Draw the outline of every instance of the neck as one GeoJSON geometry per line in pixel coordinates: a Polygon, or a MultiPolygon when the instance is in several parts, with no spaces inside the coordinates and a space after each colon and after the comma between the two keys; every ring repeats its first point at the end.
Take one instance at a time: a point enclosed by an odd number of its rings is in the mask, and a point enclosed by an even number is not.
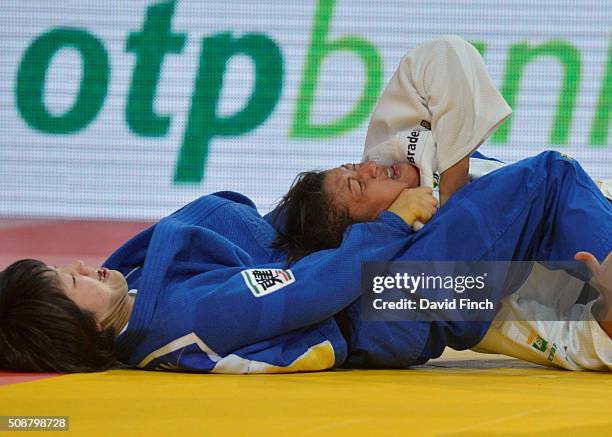
{"type": "Polygon", "coordinates": [[[103,331],[109,328],[113,329],[116,336],[123,329],[128,322],[133,308],[135,297],[134,295],[130,295],[126,293],[122,299],[113,309],[108,316],[101,321],[101,327],[103,331]]]}

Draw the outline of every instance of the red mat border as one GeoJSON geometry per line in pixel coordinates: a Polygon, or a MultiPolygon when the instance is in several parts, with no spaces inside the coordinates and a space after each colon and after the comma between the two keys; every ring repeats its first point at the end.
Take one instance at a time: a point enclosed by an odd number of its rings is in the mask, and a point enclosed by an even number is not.
{"type": "Polygon", "coordinates": [[[0,386],[10,385],[15,384],[51,378],[54,377],[61,376],[64,374],[54,373],[32,373],[10,372],[6,372],[0,371],[0,386]]]}

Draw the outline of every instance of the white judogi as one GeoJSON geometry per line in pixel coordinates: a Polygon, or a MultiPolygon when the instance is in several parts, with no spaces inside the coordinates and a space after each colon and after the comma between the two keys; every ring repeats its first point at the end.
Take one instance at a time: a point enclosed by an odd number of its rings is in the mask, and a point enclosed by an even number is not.
{"type": "MultiPolygon", "coordinates": [[[[536,271],[520,291],[503,299],[501,309],[496,316],[482,341],[472,349],[479,352],[503,354],[539,364],[573,370],[592,370],[607,371],[612,370],[612,341],[594,318],[592,311],[593,300],[586,305],[574,304],[563,310],[558,308],[555,301],[556,296],[562,300],[564,295],[551,287],[546,287],[549,291],[543,303],[536,299],[522,296],[533,291],[543,291],[542,283],[534,281],[539,275],[536,271]]],[[[553,272],[547,271],[540,276],[545,278],[554,277],[553,272]]]]}
{"type": "Polygon", "coordinates": [[[374,160],[384,164],[395,162],[411,162],[421,169],[421,186],[433,186],[433,172],[443,172],[471,153],[488,138],[501,123],[511,115],[512,111],[491,80],[481,56],[473,46],[458,36],[443,36],[420,45],[405,55],[378,102],[369,123],[363,156],[364,160],[374,160]]]}
{"type": "MultiPolygon", "coordinates": [[[[421,44],[404,57],[378,102],[369,124],[363,156],[365,160],[374,160],[384,164],[401,161],[414,163],[421,170],[421,185],[433,186],[433,173],[444,171],[471,153],[490,136],[499,125],[511,114],[511,110],[491,81],[482,59],[473,46],[457,36],[446,36],[421,44]]],[[[585,306],[574,304],[584,284],[564,272],[550,271],[538,264],[520,291],[504,299],[502,308],[495,318],[486,336],[474,349],[481,352],[499,353],[544,365],[560,367],[572,370],[612,370],[612,341],[594,319],[591,309],[592,302],[585,306]]],[[[470,160],[470,177],[478,177],[504,165],[494,161],[470,160]]],[[[604,194],[611,198],[612,184],[606,181],[597,184],[604,194]]]]}

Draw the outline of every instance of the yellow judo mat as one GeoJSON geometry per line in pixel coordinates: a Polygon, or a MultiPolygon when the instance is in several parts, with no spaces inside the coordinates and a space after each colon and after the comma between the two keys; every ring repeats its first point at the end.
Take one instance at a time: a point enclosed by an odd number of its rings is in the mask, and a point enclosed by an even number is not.
{"type": "Polygon", "coordinates": [[[0,387],[0,415],[21,415],[70,416],[70,434],[81,435],[287,435],[468,435],[612,435],[612,374],[577,372],[549,369],[498,356],[451,352],[427,365],[408,370],[339,370],[327,372],[280,375],[225,375],[168,373],[131,370],[115,370],[102,373],[69,375],[0,387]]]}

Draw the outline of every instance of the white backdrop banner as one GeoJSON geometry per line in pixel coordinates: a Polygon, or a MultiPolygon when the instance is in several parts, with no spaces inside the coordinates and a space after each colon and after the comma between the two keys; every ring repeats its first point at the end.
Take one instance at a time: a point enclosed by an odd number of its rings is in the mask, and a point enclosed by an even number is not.
{"type": "Polygon", "coordinates": [[[576,157],[594,177],[612,177],[611,119],[612,115],[612,3],[608,0],[511,1],[382,1],[348,0],[272,1],[239,0],[113,1],[65,0],[61,2],[4,0],[0,8],[0,216],[91,217],[125,219],[157,219],[199,195],[228,189],[251,196],[263,213],[273,207],[300,171],[330,167],[360,159],[369,115],[383,87],[406,51],[427,39],[444,34],[457,34],[473,43],[482,54],[494,80],[515,112],[481,149],[483,153],[511,162],[552,147],[576,157]]]}

